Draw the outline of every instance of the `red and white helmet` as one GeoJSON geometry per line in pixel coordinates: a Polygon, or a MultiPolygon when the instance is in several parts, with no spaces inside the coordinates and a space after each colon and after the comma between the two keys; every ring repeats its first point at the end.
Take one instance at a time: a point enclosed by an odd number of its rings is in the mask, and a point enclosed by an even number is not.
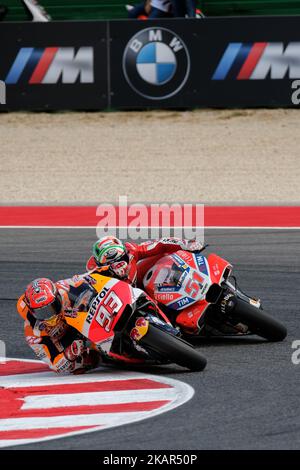
{"type": "Polygon", "coordinates": [[[46,278],[38,278],[31,282],[27,287],[25,293],[25,301],[33,316],[38,320],[42,321],[46,321],[60,314],[62,309],[62,301],[61,296],[56,286],[50,279],[46,278]]]}

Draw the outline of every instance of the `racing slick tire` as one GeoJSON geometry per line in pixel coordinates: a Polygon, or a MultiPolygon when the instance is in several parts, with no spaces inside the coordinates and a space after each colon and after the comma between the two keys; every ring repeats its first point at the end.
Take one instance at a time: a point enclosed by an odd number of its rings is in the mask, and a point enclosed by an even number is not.
{"type": "Polygon", "coordinates": [[[194,371],[201,371],[206,367],[207,361],[194,347],[182,339],[176,336],[174,336],[158,328],[151,324],[150,323],[147,334],[138,342],[147,349],[152,350],[172,362],[194,371]]]}
{"type": "Polygon", "coordinates": [[[234,313],[243,324],[247,325],[252,334],[256,334],[270,341],[275,342],[284,340],[287,335],[287,330],[285,326],[280,322],[267,313],[248,303],[243,300],[237,298],[234,313]]]}

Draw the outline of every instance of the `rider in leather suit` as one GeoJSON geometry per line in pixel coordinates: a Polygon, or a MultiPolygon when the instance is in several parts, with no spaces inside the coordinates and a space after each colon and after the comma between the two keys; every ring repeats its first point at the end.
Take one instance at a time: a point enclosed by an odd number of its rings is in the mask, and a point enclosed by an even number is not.
{"type": "MultiPolygon", "coordinates": [[[[133,285],[141,286],[142,277],[142,273],[139,273],[137,263],[145,258],[149,258],[149,268],[154,264],[155,260],[166,254],[170,254],[179,250],[196,251],[203,249],[203,245],[199,242],[176,238],[163,238],[159,240],[144,242],[140,244],[136,244],[131,242],[127,242],[123,243],[115,237],[108,236],[102,238],[94,243],[93,248],[93,254],[88,260],[86,266],[87,271],[91,271],[100,270],[103,274],[120,279],[133,285]]],[[[143,272],[148,268],[145,262],[143,272]]]]}
{"type": "Polygon", "coordinates": [[[65,316],[72,315],[76,299],[82,294],[82,302],[87,302],[91,298],[88,275],[81,275],[54,283],[50,279],[44,278],[36,279],[29,284],[25,292],[19,299],[17,303],[17,309],[24,321],[24,332],[27,343],[39,358],[48,364],[51,369],[59,373],[63,372],[82,373],[95,367],[99,364],[100,356],[98,352],[92,348],[88,347],[86,339],[80,335],[77,331],[66,323],[65,316]]]}

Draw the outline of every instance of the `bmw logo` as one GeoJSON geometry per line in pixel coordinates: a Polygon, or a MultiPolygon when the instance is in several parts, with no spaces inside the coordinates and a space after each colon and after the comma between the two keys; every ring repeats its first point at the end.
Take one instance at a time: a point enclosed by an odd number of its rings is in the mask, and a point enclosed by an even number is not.
{"type": "Polygon", "coordinates": [[[130,39],[125,49],[123,57],[123,68],[124,74],[128,83],[134,91],[145,98],[153,100],[159,100],[169,98],[179,92],[186,82],[189,75],[190,65],[190,60],[188,51],[186,46],[182,40],[178,35],[167,29],[163,28],[148,28],[140,31],[130,39]]]}

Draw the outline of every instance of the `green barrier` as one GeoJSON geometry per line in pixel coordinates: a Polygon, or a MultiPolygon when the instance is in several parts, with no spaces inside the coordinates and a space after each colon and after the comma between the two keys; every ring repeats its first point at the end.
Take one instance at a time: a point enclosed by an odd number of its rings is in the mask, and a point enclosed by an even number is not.
{"type": "MultiPolygon", "coordinates": [[[[55,20],[87,20],[110,19],[118,19],[127,18],[126,3],[137,4],[140,0],[129,0],[125,1],[117,0],[74,0],[70,1],[66,0],[42,0],[40,3],[51,16],[55,20]]],[[[250,15],[269,15],[300,14],[300,0],[236,0],[199,0],[198,5],[207,16],[221,16],[250,15]]],[[[28,18],[21,0],[0,0],[0,3],[5,4],[8,8],[8,13],[5,20],[10,21],[24,21],[28,18]]]]}
{"type": "Polygon", "coordinates": [[[209,16],[238,15],[291,15],[300,13],[300,0],[294,0],[239,0],[235,1],[229,0],[201,0],[199,3],[204,13],[209,16]]]}
{"type": "MultiPolygon", "coordinates": [[[[125,7],[126,3],[131,3],[118,0],[86,0],[74,0],[70,1],[66,0],[43,0],[39,2],[46,10],[53,20],[86,20],[109,19],[114,19],[127,18],[127,12],[125,7]]],[[[24,21],[28,18],[23,3],[19,0],[0,0],[0,2],[8,7],[8,13],[5,20],[10,21],[24,21]]]]}

